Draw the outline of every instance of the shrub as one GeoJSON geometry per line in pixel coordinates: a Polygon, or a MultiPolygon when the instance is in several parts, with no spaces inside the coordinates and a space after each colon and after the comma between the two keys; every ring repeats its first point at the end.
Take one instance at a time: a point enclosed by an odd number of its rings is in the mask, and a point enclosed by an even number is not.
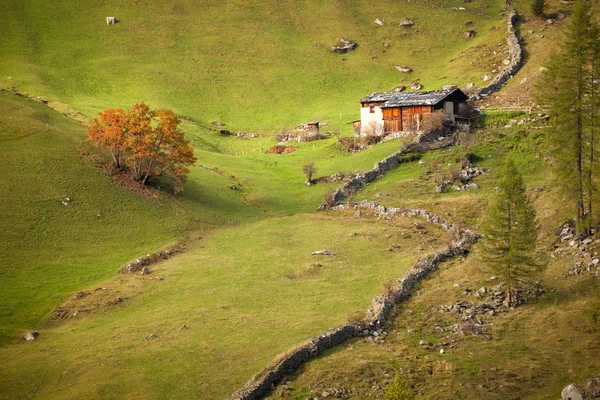
{"type": "Polygon", "coordinates": [[[545,4],[545,0],[533,0],[531,6],[531,10],[534,15],[539,17],[543,17],[544,15],[545,4]]]}
{"type": "Polygon", "coordinates": [[[313,162],[303,165],[302,170],[306,178],[306,184],[311,186],[312,182],[312,175],[316,173],[317,169],[314,164],[313,162]]]}
{"type": "Polygon", "coordinates": [[[437,110],[432,113],[424,115],[423,120],[421,123],[421,130],[427,132],[436,131],[442,129],[447,122],[448,118],[446,114],[443,110],[437,110]]]}
{"type": "Polygon", "coordinates": [[[331,209],[336,204],[335,199],[335,192],[333,189],[329,189],[325,195],[324,198],[325,202],[324,205],[325,209],[331,209]]]}
{"type": "Polygon", "coordinates": [[[352,152],[358,152],[364,149],[360,141],[360,138],[350,137],[339,137],[338,142],[341,146],[343,151],[352,152]]]}
{"type": "Polygon", "coordinates": [[[365,134],[360,137],[360,143],[365,149],[365,147],[374,145],[380,142],[382,138],[383,137],[373,134],[365,134]]]}
{"type": "Polygon", "coordinates": [[[393,380],[391,384],[387,387],[382,400],[411,400],[415,398],[414,393],[410,390],[405,382],[404,382],[396,375],[393,380]]]}
{"type": "Polygon", "coordinates": [[[353,206],[354,204],[354,196],[356,192],[356,188],[351,186],[349,186],[344,189],[344,193],[346,197],[348,206],[353,206]]]}
{"type": "Polygon", "coordinates": [[[420,160],[422,157],[422,153],[411,152],[398,157],[399,164],[400,163],[404,163],[416,161],[420,160]]]}

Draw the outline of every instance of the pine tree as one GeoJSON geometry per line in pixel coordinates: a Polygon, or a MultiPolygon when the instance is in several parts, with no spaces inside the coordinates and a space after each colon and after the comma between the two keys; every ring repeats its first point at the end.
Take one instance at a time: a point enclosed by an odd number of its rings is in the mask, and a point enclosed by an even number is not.
{"type": "Polygon", "coordinates": [[[574,11],[571,25],[567,32],[565,42],[561,48],[561,52],[551,58],[537,88],[536,96],[540,103],[546,105],[553,120],[552,129],[547,133],[554,157],[555,171],[561,187],[573,204],[578,233],[590,234],[593,223],[593,200],[596,184],[595,171],[597,167],[596,144],[598,137],[595,133],[597,122],[597,112],[598,60],[600,53],[598,49],[598,28],[591,18],[588,5],[585,1],[579,0],[574,11]]]}
{"type": "Polygon", "coordinates": [[[526,191],[523,180],[512,159],[508,159],[500,172],[498,180],[498,192],[488,212],[484,228],[485,239],[483,243],[484,251],[483,259],[493,272],[504,280],[507,286],[507,305],[512,304],[512,293],[518,279],[532,274],[538,269],[534,261],[533,256],[537,234],[537,229],[535,221],[535,210],[526,196],[526,191]]]}
{"type": "Polygon", "coordinates": [[[531,10],[535,16],[542,17],[544,14],[545,4],[545,0],[533,0],[532,4],[531,5],[531,10]]]}

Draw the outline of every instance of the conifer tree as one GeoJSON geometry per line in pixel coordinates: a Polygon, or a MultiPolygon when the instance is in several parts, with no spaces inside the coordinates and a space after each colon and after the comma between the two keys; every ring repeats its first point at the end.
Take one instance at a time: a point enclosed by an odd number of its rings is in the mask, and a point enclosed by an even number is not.
{"type": "Polygon", "coordinates": [[[536,96],[540,103],[546,105],[553,120],[552,129],[547,133],[554,157],[555,172],[561,187],[568,196],[573,206],[578,232],[589,234],[593,225],[593,204],[596,182],[595,172],[597,168],[596,143],[598,136],[595,132],[597,124],[598,59],[600,54],[598,47],[598,28],[591,18],[587,2],[579,0],[574,11],[571,25],[568,30],[560,53],[553,55],[547,65],[547,69],[537,87],[536,96]]]}
{"type": "Polygon", "coordinates": [[[531,5],[531,9],[534,15],[540,17],[544,15],[545,4],[545,0],[533,0],[531,5]]]}
{"type": "Polygon", "coordinates": [[[484,253],[483,258],[492,271],[501,278],[507,285],[507,295],[506,300],[508,305],[512,304],[512,293],[518,279],[532,274],[538,269],[533,258],[537,233],[535,218],[535,210],[527,197],[523,180],[513,161],[509,158],[501,169],[498,179],[498,192],[488,212],[484,228],[485,241],[483,241],[484,253]]]}

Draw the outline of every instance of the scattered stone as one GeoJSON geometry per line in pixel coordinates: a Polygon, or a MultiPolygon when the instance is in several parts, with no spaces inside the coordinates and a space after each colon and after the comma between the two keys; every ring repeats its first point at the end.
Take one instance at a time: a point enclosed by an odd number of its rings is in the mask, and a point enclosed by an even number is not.
{"type": "Polygon", "coordinates": [[[443,348],[441,349],[440,350],[440,354],[444,354],[445,352],[443,348]]]}
{"type": "Polygon", "coordinates": [[[408,73],[412,72],[412,69],[406,66],[396,65],[395,68],[400,72],[404,73],[408,73]]]}
{"type": "Polygon", "coordinates": [[[355,49],[357,45],[355,41],[345,39],[341,37],[337,45],[331,47],[330,50],[332,52],[343,54],[355,49]]]}
{"type": "Polygon", "coordinates": [[[375,22],[374,20],[375,24],[382,26],[384,25],[384,20],[382,20],[378,18],[376,18],[375,22]]]}
{"type": "Polygon", "coordinates": [[[33,341],[37,339],[39,335],[40,334],[36,331],[30,331],[22,338],[27,341],[33,341]]]}
{"type": "Polygon", "coordinates": [[[422,340],[419,341],[419,345],[423,345],[426,346],[431,344],[427,341],[422,339],[422,340]]]}
{"type": "Polygon", "coordinates": [[[444,85],[442,89],[443,90],[452,90],[457,89],[457,85],[451,84],[447,84],[449,85],[444,85]]]}
{"type": "Polygon", "coordinates": [[[411,89],[417,91],[422,89],[423,87],[421,83],[416,81],[411,84],[411,89]]]}
{"type": "Polygon", "coordinates": [[[232,190],[237,190],[237,186],[235,185],[231,185],[229,188],[232,190]]]}
{"type": "Polygon", "coordinates": [[[393,91],[399,93],[397,92],[401,92],[405,90],[406,88],[407,87],[403,85],[400,85],[396,86],[393,90],[393,91]]]}
{"type": "Polygon", "coordinates": [[[180,330],[183,330],[188,328],[189,327],[185,324],[181,326],[180,330]]]}
{"type": "Polygon", "coordinates": [[[482,321],[474,317],[468,317],[465,321],[458,325],[458,331],[463,335],[478,335],[476,336],[486,335],[486,330],[482,321]]]}
{"type": "Polygon", "coordinates": [[[412,27],[414,24],[414,22],[407,18],[405,18],[399,25],[402,27],[412,27]]]}
{"type": "Polygon", "coordinates": [[[486,82],[492,79],[492,77],[486,74],[482,77],[482,79],[485,83],[486,82]]]}
{"type": "Polygon", "coordinates": [[[524,84],[524,83],[528,82],[529,78],[527,77],[525,77],[521,79],[520,84],[524,84]]]}
{"type": "Polygon", "coordinates": [[[561,395],[561,400],[588,400],[597,399],[600,395],[600,377],[596,377],[586,381],[585,383],[581,384],[570,384],[563,389],[561,395]]]}
{"type": "Polygon", "coordinates": [[[465,39],[466,38],[472,38],[476,36],[476,32],[473,30],[471,29],[464,32],[465,39]]]}
{"type": "Polygon", "coordinates": [[[475,88],[475,84],[472,82],[469,83],[465,85],[465,90],[470,90],[475,88]]]}
{"type": "Polygon", "coordinates": [[[88,293],[81,291],[79,292],[77,292],[73,297],[74,300],[77,300],[85,297],[89,294],[88,293]]]}
{"type": "Polygon", "coordinates": [[[354,217],[357,218],[359,218],[361,216],[361,212],[360,210],[356,210],[354,213],[354,217]]]}
{"type": "Polygon", "coordinates": [[[236,134],[232,131],[224,129],[223,129],[219,131],[220,134],[224,136],[227,136],[234,135],[236,134]]]}
{"type": "Polygon", "coordinates": [[[555,20],[553,19],[547,19],[546,22],[546,24],[551,25],[555,23],[555,20]]]}
{"type": "Polygon", "coordinates": [[[153,333],[152,333],[146,337],[145,340],[156,339],[158,338],[158,335],[157,335],[153,333]]]}
{"type": "Polygon", "coordinates": [[[221,122],[217,121],[213,121],[212,124],[213,125],[218,127],[222,127],[226,125],[225,124],[221,122]]]}
{"type": "Polygon", "coordinates": [[[319,250],[314,252],[310,255],[321,255],[330,256],[334,256],[335,254],[329,250],[319,250]]]}

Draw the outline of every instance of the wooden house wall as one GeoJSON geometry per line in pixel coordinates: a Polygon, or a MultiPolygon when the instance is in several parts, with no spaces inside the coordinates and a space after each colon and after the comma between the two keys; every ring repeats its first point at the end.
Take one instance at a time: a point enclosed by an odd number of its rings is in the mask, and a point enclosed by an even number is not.
{"type": "Polygon", "coordinates": [[[426,105],[424,106],[414,106],[383,108],[384,132],[386,134],[396,132],[417,130],[422,119],[423,115],[431,113],[433,110],[433,106],[426,105]]]}

